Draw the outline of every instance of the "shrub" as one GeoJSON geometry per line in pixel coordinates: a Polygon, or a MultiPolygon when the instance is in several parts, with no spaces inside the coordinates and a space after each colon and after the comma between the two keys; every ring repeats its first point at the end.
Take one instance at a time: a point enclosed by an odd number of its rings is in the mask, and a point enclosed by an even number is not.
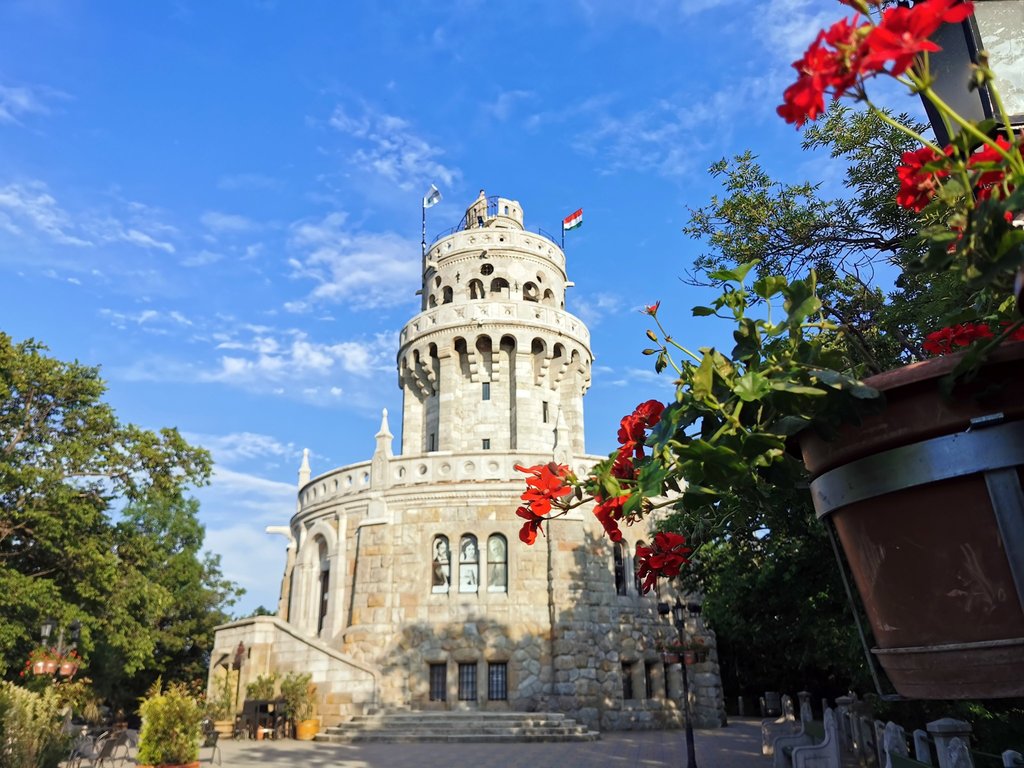
{"type": "Polygon", "coordinates": [[[0,682],[0,764],[6,768],[56,768],[67,752],[69,739],[62,733],[61,705],[52,688],[36,693],[8,682],[0,682]]]}
{"type": "Polygon", "coordinates": [[[143,720],[139,740],[138,763],[151,765],[174,764],[179,765],[197,761],[199,756],[199,746],[202,734],[203,706],[184,684],[176,683],[170,685],[162,692],[162,682],[159,678],[143,699],[139,710],[143,720]]]}

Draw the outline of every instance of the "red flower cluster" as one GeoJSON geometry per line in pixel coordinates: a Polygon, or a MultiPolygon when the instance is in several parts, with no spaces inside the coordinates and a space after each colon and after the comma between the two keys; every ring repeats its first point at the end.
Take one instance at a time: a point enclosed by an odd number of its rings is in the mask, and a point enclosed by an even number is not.
{"type": "Polygon", "coordinates": [[[640,458],[644,456],[643,448],[646,437],[646,430],[655,426],[659,421],[665,406],[657,400],[649,400],[637,406],[635,410],[620,421],[620,427],[617,437],[622,448],[620,452],[640,458]]]}
{"type": "Polygon", "coordinates": [[[529,475],[526,481],[527,489],[520,498],[527,504],[518,508],[515,513],[526,520],[520,531],[520,539],[528,545],[533,544],[544,518],[551,510],[553,503],[557,504],[559,499],[572,493],[572,487],[565,482],[570,470],[567,466],[551,462],[546,464],[529,467],[515,465],[514,469],[529,475]]]}
{"type": "Polygon", "coordinates": [[[636,560],[639,564],[638,576],[642,581],[641,590],[645,593],[649,592],[659,577],[672,578],[678,575],[683,565],[687,563],[691,548],[686,546],[686,538],[679,534],[668,532],[656,533],[651,547],[638,546],[636,550],[636,560]]]}
{"type": "MultiPolygon", "coordinates": [[[[1013,186],[1006,184],[1006,168],[1004,158],[996,148],[989,145],[984,145],[968,159],[968,169],[980,172],[974,182],[976,195],[979,200],[992,198],[1001,199],[1013,192],[1013,186]]],[[[1011,152],[1012,146],[1004,137],[1000,136],[996,140],[999,147],[1006,152],[1011,152]]],[[[1021,148],[1016,146],[1015,151],[1021,154],[1021,148]]]]}
{"type": "Polygon", "coordinates": [[[943,24],[964,21],[973,11],[973,3],[954,0],[926,0],[909,7],[890,7],[883,14],[881,21],[875,27],[858,15],[841,20],[819,34],[800,60],[792,63],[800,77],[784,93],[784,103],[776,109],[783,118],[799,127],[809,120],[815,120],[824,110],[824,96],[829,93],[833,99],[839,99],[862,79],[883,72],[896,76],[903,74],[919,53],[941,50],[929,37],[943,24]]]}
{"type": "MultiPolygon", "coordinates": [[[[612,476],[621,480],[632,481],[636,476],[636,470],[632,459],[644,457],[643,445],[646,439],[646,431],[658,423],[664,410],[664,404],[655,400],[650,400],[638,405],[632,413],[622,418],[618,435],[618,440],[621,445],[611,469],[612,476]]],[[[624,494],[616,497],[606,498],[596,495],[594,513],[603,526],[610,539],[615,543],[623,538],[617,522],[622,518],[622,508],[630,494],[624,494]]]]}
{"type": "MultiPolygon", "coordinates": [[[[901,166],[897,168],[897,175],[900,181],[900,189],[895,200],[900,206],[919,212],[932,200],[941,185],[941,180],[949,175],[949,170],[933,165],[944,157],[927,146],[917,150],[903,153],[901,166]]],[[[953,148],[949,145],[946,149],[946,156],[951,155],[953,148]]]]}
{"type": "MultiPolygon", "coordinates": [[[[984,323],[974,323],[969,322],[941,329],[926,336],[922,349],[931,354],[941,355],[955,352],[959,348],[966,347],[977,340],[994,338],[994,334],[990,326],[984,323]]],[[[1007,338],[1012,341],[1024,341],[1024,325],[1014,330],[1007,338]]]]}
{"type": "Polygon", "coordinates": [[[654,303],[654,304],[646,306],[644,310],[645,314],[652,316],[656,316],[658,310],[660,306],[660,300],[654,303]]]}

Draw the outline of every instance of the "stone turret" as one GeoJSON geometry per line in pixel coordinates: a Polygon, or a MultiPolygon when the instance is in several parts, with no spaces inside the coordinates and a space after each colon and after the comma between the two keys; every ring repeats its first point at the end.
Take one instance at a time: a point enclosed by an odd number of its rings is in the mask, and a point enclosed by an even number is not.
{"type": "Polygon", "coordinates": [[[520,203],[503,197],[486,197],[482,190],[457,227],[430,245],[422,278],[422,310],[402,329],[398,354],[399,384],[403,391],[402,455],[414,455],[438,451],[475,452],[483,450],[545,452],[554,450],[556,421],[561,412],[571,444],[561,447],[574,455],[584,453],[583,395],[590,385],[592,359],[588,331],[582,321],[564,310],[566,289],[573,284],[567,280],[564,253],[551,239],[526,231],[520,203]]]}

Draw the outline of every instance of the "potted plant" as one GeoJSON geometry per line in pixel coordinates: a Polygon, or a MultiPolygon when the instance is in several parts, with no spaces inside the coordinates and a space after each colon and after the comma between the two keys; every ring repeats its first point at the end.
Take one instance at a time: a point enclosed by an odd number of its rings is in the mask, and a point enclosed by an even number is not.
{"type": "Polygon", "coordinates": [[[163,690],[162,681],[158,678],[142,700],[139,711],[142,721],[142,726],[140,731],[137,761],[140,765],[164,768],[175,766],[198,768],[204,713],[201,703],[183,683],[172,683],[163,690]]]}
{"type": "Polygon", "coordinates": [[[316,687],[311,683],[311,673],[301,673],[290,672],[282,679],[280,688],[286,714],[293,726],[295,738],[302,740],[312,740],[315,736],[319,729],[319,722],[313,718],[315,702],[316,687]]]}
{"type": "Polygon", "coordinates": [[[207,699],[207,714],[213,723],[213,727],[221,736],[228,737],[234,733],[235,722],[234,679],[238,673],[223,667],[218,669],[219,677],[213,684],[214,694],[207,699]]]}
{"type": "MultiPolygon", "coordinates": [[[[832,295],[823,294],[814,268],[796,276],[763,269],[759,259],[708,271],[722,293],[692,314],[723,317],[733,323],[734,349],[687,348],[661,325],[658,302],[645,309],[657,327],[647,331],[657,372],[672,368],[678,382],[673,402],[646,401],[620,422],[619,449],[582,479],[558,464],[519,468],[527,474],[520,539],[531,545],[545,520],[588,502],[611,539],[621,539],[620,525],[635,523],[661,507],[673,510],[675,527],[664,528],[636,553],[645,589],[681,573],[692,549],[736,515],[755,517],[777,489],[809,483],[818,516],[836,529],[878,644],[875,652],[898,692],[915,699],[1024,696],[1024,554],[1020,526],[1024,454],[1024,336],[1019,306],[1024,299],[1024,159],[1007,115],[1000,115],[1005,137],[993,121],[974,124],[956,114],[934,95],[927,56],[938,48],[929,38],[942,24],[963,22],[972,4],[935,0],[884,8],[868,0],[847,0],[859,12],[822,32],[796,66],[799,80],[785,93],[780,115],[800,125],[824,112],[824,96],[862,99],[877,118],[921,142],[900,159],[895,203],[920,219],[914,255],[899,261],[901,298],[921,310],[918,322],[887,337],[851,319],[841,279],[831,278],[832,295]],[[870,104],[865,83],[880,75],[892,76],[932,102],[947,122],[963,129],[947,149],[870,104]],[[896,369],[874,375],[873,354],[884,345],[898,347],[896,369]]],[[[983,63],[975,69],[975,82],[991,86],[993,74],[983,63]]],[[[885,296],[858,284],[866,300],[884,304],[885,296]]]]}

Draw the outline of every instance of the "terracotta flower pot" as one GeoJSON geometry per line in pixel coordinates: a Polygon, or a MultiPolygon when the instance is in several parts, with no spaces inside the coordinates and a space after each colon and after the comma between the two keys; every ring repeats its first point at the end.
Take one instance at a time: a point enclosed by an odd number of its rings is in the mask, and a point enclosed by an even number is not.
{"type": "Polygon", "coordinates": [[[46,673],[46,662],[42,661],[35,661],[32,666],[32,672],[37,675],[41,675],[46,673]]]}
{"type": "Polygon", "coordinates": [[[44,674],[53,674],[57,671],[59,666],[57,661],[49,660],[43,662],[44,666],[44,674]]]}
{"type": "Polygon", "coordinates": [[[905,697],[921,699],[1014,697],[1024,695],[1024,497],[1024,343],[1014,343],[997,350],[972,382],[957,389],[951,401],[942,396],[939,381],[959,363],[960,354],[934,359],[869,378],[866,382],[885,393],[887,409],[827,443],[811,433],[800,437],[804,462],[814,478],[810,487],[818,517],[833,521],[879,647],[873,650],[897,691],[905,697]]]}
{"type": "Polygon", "coordinates": [[[60,664],[59,671],[62,676],[67,677],[73,676],[78,671],[78,665],[72,662],[65,662],[60,664]]]}

